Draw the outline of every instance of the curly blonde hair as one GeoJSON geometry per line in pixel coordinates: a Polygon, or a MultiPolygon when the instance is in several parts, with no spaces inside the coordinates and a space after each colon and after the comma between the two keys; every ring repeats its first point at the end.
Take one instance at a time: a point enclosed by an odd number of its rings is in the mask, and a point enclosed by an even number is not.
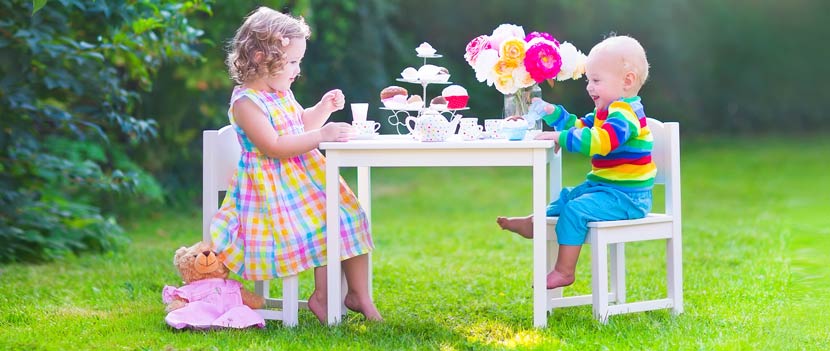
{"type": "Polygon", "coordinates": [[[294,39],[308,39],[310,35],[310,29],[303,18],[284,14],[266,7],[259,7],[247,16],[243,24],[237,31],[229,47],[229,51],[226,61],[229,71],[230,77],[239,84],[265,76],[271,76],[281,73],[286,63],[285,47],[294,39]],[[258,52],[262,52],[262,58],[258,63],[255,58],[258,52]]]}

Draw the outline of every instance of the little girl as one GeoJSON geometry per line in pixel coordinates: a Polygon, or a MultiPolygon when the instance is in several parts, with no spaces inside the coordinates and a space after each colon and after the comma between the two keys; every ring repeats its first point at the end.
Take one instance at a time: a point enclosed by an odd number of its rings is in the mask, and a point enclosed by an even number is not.
{"type": "MultiPolygon", "coordinates": [[[[347,141],[352,132],[350,125],[343,123],[325,123],[331,113],[343,109],[345,99],[340,89],[327,92],[315,106],[305,109],[296,101],[290,87],[300,73],[300,63],[304,56],[310,29],[302,18],[296,18],[261,6],[248,16],[233,38],[226,62],[231,76],[239,85],[233,90],[228,113],[230,122],[236,130],[242,150],[238,168],[219,211],[212,221],[210,230],[214,246],[226,266],[246,279],[265,280],[295,274],[314,267],[315,288],[308,300],[308,307],[322,323],[326,320],[327,302],[326,271],[325,158],[317,148],[322,141],[347,141]]],[[[371,320],[382,320],[368,292],[368,253],[374,248],[366,216],[353,193],[341,178],[340,183],[340,214],[343,269],[349,285],[344,305],[371,320]]]]}

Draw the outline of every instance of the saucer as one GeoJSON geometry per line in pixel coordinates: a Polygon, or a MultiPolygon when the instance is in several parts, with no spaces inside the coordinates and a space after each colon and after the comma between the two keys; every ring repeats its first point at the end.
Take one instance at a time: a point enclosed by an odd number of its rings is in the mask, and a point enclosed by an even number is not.
{"type": "Polygon", "coordinates": [[[375,132],[376,133],[368,134],[358,134],[351,137],[351,140],[365,140],[374,139],[375,137],[379,135],[379,133],[375,132]]]}

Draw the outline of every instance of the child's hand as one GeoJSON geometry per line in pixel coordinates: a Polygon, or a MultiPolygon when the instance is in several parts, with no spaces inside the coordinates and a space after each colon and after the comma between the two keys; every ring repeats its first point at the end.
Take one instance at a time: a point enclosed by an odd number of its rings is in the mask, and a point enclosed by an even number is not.
{"type": "Polygon", "coordinates": [[[324,94],[320,101],[319,106],[327,113],[331,113],[335,111],[342,110],[345,104],[345,97],[341,90],[337,89],[333,89],[324,94]]]}
{"type": "Polygon", "coordinates": [[[558,152],[560,148],[560,146],[558,142],[560,134],[561,133],[557,131],[553,131],[551,132],[542,132],[537,135],[534,139],[541,140],[551,140],[555,141],[555,151],[558,152]]]}
{"type": "Polygon", "coordinates": [[[350,124],[341,122],[332,122],[325,125],[319,130],[321,137],[321,142],[327,142],[331,141],[342,142],[348,141],[353,134],[353,128],[350,124]]]}
{"type": "Polygon", "coordinates": [[[552,104],[548,103],[537,97],[532,99],[532,102],[527,113],[524,117],[530,123],[534,123],[535,121],[540,119],[544,116],[549,114],[553,112],[555,108],[552,104]]]}

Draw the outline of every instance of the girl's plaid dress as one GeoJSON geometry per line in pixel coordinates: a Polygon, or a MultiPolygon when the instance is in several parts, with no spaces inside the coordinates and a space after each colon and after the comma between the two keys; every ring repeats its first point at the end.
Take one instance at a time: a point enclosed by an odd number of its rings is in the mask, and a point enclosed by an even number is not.
{"type": "MultiPolygon", "coordinates": [[[[262,109],[279,135],[297,135],[305,132],[301,118],[303,109],[291,92],[270,93],[237,87],[231,97],[229,118],[237,133],[242,150],[237,172],[233,178],[218,213],[212,220],[210,230],[214,247],[227,267],[249,280],[266,280],[289,275],[326,264],[325,158],[318,149],[294,157],[277,159],[265,156],[257,149],[234,120],[232,105],[240,98],[248,98],[262,109]]],[[[341,177],[340,190],[341,260],[370,252],[373,246],[366,216],[353,193],[341,177]]]]}

